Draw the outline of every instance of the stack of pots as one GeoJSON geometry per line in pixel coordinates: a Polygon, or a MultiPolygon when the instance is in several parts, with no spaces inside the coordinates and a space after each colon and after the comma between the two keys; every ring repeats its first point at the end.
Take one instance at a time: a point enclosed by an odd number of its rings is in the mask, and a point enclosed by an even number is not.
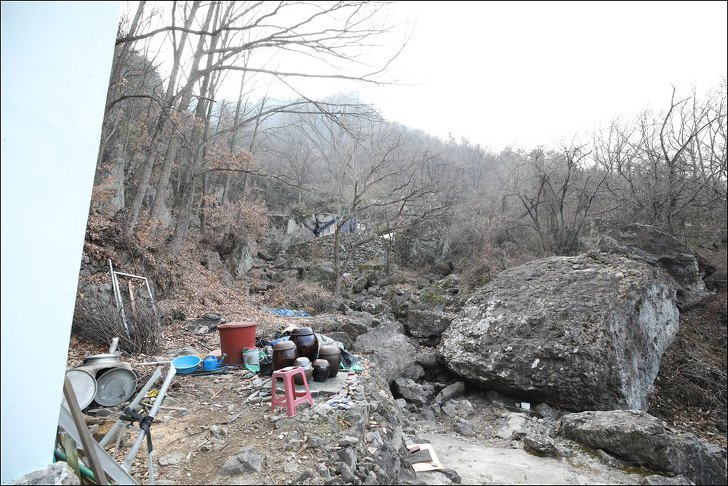
{"type": "Polygon", "coordinates": [[[115,406],[121,404],[132,396],[136,388],[138,378],[130,364],[120,360],[117,352],[89,356],[84,360],[83,364],[66,371],[77,398],[80,408],[85,409],[93,401],[102,406],[115,406]]]}

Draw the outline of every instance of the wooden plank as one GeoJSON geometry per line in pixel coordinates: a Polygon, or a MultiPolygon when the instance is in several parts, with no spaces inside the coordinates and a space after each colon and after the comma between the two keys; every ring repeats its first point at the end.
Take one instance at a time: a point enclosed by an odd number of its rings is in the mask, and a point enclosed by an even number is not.
{"type": "Polygon", "coordinates": [[[82,414],[74,391],[67,374],[64,379],[64,394],[71,413],[72,418],[80,437],[83,449],[92,470],[98,483],[103,485],[108,484],[108,480],[104,471],[100,464],[96,451],[94,447],[95,442],[88,429],[82,414]]]}
{"type": "MultiPolygon", "coordinates": [[[[92,446],[96,451],[106,473],[116,483],[122,485],[135,485],[139,483],[113,459],[97,442],[92,441],[92,446]]],[[[80,442],[80,433],[77,429],[71,413],[65,404],[60,407],[59,424],[75,441],[80,442]]]]}

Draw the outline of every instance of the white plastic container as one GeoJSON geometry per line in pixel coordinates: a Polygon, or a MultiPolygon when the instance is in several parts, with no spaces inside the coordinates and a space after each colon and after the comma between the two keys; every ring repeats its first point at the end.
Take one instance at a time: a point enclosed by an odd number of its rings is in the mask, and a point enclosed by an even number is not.
{"type": "Polygon", "coordinates": [[[255,366],[259,366],[259,352],[257,348],[250,349],[244,349],[242,353],[243,357],[243,361],[245,365],[255,366]]]}

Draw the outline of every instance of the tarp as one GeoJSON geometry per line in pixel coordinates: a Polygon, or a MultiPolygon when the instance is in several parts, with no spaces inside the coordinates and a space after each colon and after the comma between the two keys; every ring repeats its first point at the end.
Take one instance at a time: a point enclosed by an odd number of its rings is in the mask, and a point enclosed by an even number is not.
{"type": "Polygon", "coordinates": [[[294,310],[282,308],[271,308],[263,307],[263,310],[277,315],[289,317],[310,317],[310,314],[308,312],[299,310],[294,310]]]}

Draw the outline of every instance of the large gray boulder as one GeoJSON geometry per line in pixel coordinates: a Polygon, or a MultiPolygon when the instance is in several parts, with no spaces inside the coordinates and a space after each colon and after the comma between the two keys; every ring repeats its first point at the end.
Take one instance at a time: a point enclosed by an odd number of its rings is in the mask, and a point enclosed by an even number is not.
{"type": "Polygon", "coordinates": [[[678,316],[672,279],[660,268],[614,255],[599,254],[571,257],[553,257],[530,262],[503,272],[472,295],[461,313],[444,333],[438,351],[446,365],[456,374],[492,389],[527,398],[532,402],[542,401],[571,411],[623,409],[644,409],[664,352],[671,343],[678,329],[678,316]]]}
{"type": "Polygon", "coordinates": [[[584,240],[587,247],[603,252],[622,255],[634,260],[661,267],[674,279],[677,287],[676,298],[679,307],[688,306],[702,299],[707,295],[699,256],[675,238],[648,225],[600,220],[592,223],[588,235],[584,240]]]}
{"type": "Polygon", "coordinates": [[[350,311],[343,315],[322,316],[317,321],[316,330],[329,336],[343,343],[347,349],[350,349],[354,341],[361,335],[368,332],[376,327],[380,324],[380,320],[367,312],[350,311]]]}
{"type": "Polygon", "coordinates": [[[410,309],[405,325],[410,335],[419,338],[438,338],[445,331],[452,321],[452,316],[438,311],[422,309],[410,309]]]}
{"type": "Polygon", "coordinates": [[[631,463],[685,476],[697,484],[726,484],[726,455],[720,447],[705,443],[692,434],[676,432],[665,426],[664,422],[644,412],[627,410],[600,412],[585,412],[565,415],[559,419],[558,434],[581,443],[595,449],[600,449],[631,463]]]}
{"type": "Polygon", "coordinates": [[[402,376],[412,376],[408,371],[412,368],[420,366],[415,363],[417,352],[415,348],[402,333],[399,325],[389,322],[359,336],[354,342],[352,347],[353,353],[370,353],[376,371],[390,384],[396,378],[402,376]]]}

